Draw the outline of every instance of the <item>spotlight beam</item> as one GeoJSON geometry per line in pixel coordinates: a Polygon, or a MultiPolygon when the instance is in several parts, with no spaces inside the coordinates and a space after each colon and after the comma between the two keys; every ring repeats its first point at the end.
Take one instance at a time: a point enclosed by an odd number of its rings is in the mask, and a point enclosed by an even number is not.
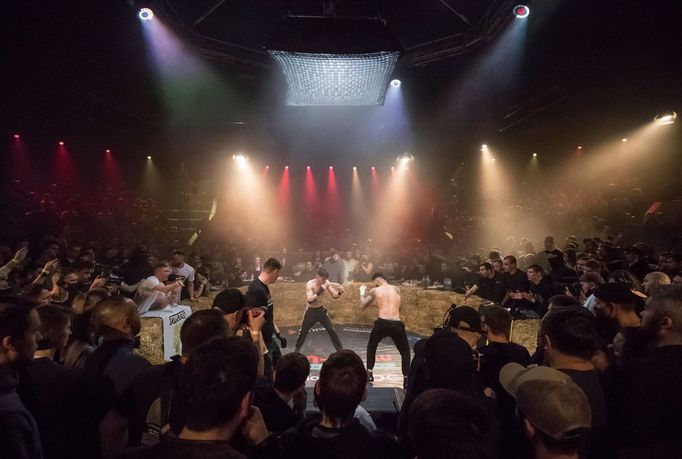
{"type": "Polygon", "coordinates": [[[209,16],[224,3],[225,3],[225,0],[217,0],[213,5],[206,10],[196,19],[191,28],[193,29],[209,16]]]}

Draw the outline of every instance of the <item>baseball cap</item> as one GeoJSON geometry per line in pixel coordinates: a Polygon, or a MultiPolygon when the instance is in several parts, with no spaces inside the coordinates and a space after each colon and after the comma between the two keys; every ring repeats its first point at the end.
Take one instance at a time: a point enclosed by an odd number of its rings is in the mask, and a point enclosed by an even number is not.
{"type": "Polygon", "coordinates": [[[598,285],[594,292],[595,297],[600,300],[607,303],[626,304],[632,304],[638,301],[638,297],[633,293],[627,285],[620,283],[611,282],[599,285],[598,285]]]}
{"type": "Polygon", "coordinates": [[[589,402],[581,388],[574,383],[568,375],[550,367],[540,366],[528,369],[517,363],[509,363],[502,368],[499,378],[502,386],[516,401],[519,411],[540,431],[557,441],[572,439],[581,436],[585,429],[591,428],[591,410],[589,402]]]}
{"type": "Polygon", "coordinates": [[[244,295],[240,290],[233,288],[228,288],[217,294],[213,301],[213,307],[221,310],[225,314],[230,314],[238,311],[245,307],[245,300],[244,295]]]}
{"type": "Polygon", "coordinates": [[[450,318],[448,324],[449,327],[456,328],[462,330],[476,332],[481,332],[482,330],[480,313],[475,309],[469,306],[457,306],[453,304],[453,308],[450,314],[450,318]]]}

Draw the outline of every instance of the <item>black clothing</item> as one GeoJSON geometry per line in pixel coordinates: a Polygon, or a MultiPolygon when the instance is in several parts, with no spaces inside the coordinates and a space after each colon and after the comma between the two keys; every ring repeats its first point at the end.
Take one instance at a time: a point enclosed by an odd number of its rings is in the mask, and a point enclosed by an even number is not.
{"type": "Polygon", "coordinates": [[[133,339],[114,339],[112,340],[106,340],[87,358],[84,368],[84,373],[90,377],[105,376],[109,378],[113,383],[117,395],[121,394],[127,389],[134,379],[137,374],[152,365],[145,358],[133,352],[133,339]]]}
{"type": "Polygon", "coordinates": [[[648,262],[644,259],[640,259],[633,264],[628,266],[627,269],[631,274],[633,274],[641,283],[648,272],[649,273],[653,271],[650,267],[648,262]]]}
{"type": "Polygon", "coordinates": [[[548,276],[544,276],[538,284],[536,285],[531,282],[529,284],[530,291],[535,298],[534,310],[542,317],[547,312],[549,304],[549,299],[553,296],[562,293],[560,286],[553,282],[552,278],[548,276]]]}
{"type": "Polygon", "coordinates": [[[20,372],[20,383],[17,391],[28,410],[33,414],[39,428],[45,458],[87,457],[92,458],[99,456],[98,427],[100,421],[109,410],[114,401],[114,388],[110,381],[105,378],[89,379],[78,372],[66,368],[46,358],[38,358],[20,372]]]}
{"type": "Polygon", "coordinates": [[[283,454],[285,458],[306,459],[390,459],[397,457],[400,453],[400,448],[396,440],[388,434],[380,430],[370,432],[355,419],[348,425],[337,429],[322,427],[318,421],[311,420],[303,421],[295,428],[284,433],[280,438],[283,454]]]}
{"type": "Polygon", "coordinates": [[[511,362],[518,363],[525,367],[530,364],[530,354],[526,348],[516,343],[505,343],[491,342],[479,349],[480,359],[480,375],[485,386],[493,389],[498,396],[498,402],[506,397],[513,401],[513,400],[500,385],[499,380],[499,374],[503,366],[511,362]]]}
{"type": "Polygon", "coordinates": [[[375,322],[368,341],[367,350],[367,369],[371,371],[374,367],[377,347],[380,341],[387,337],[391,338],[401,355],[402,372],[404,376],[408,376],[410,367],[410,350],[404,324],[401,321],[389,320],[379,318],[375,322]]]}
{"type": "Polygon", "coordinates": [[[341,350],[343,347],[325,307],[322,306],[314,308],[308,307],[304,315],[295,347],[296,352],[298,352],[302,346],[311,328],[318,322],[324,327],[329,335],[336,350],[341,350]]]}
{"type": "Polygon", "coordinates": [[[617,381],[617,401],[613,418],[616,445],[632,455],[623,457],[663,458],[678,457],[682,448],[682,424],[679,418],[682,411],[682,345],[657,347],[650,355],[627,362],[617,381]]]}
{"type": "Polygon", "coordinates": [[[271,295],[268,286],[256,277],[249,286],[245,296],[245,306],[252,308],[256,307],[261,308],[265,311],[265,322],[263,325],[261,332],[264,340],[266,344],[273,340],[274,328],[274,307],[271,295]]]}
{"type": "Polygon", "coordinates": [[[179,435],[186,420],[187,404],[189,397],[185,384],[186,370],[185,366],[178,358],[173,361],[162,365],[153,366],[140,372],[120,397],[115,406],[116,411],[123,416],[128,418],[128,446],[135,446],[144,445],[149,446],[158,442],[159,429],[167,423],[175,435],[179,435]],[[159,404],[157,411],[152,410],[152,404],[159,404]],[[153,412],[155,416],[148,416],[153,412]]]}
{"type": "Polygon", "coordinates": [[[0,369],[0,449],[2,456],[14,459],[41,459],[43,456],[38,427],[34,418],[25,407],[16,391],[17,381],[8,369],[0,369]]]}
{"type": "Polygon", "coordinates": [[[497,303],[501,303],[505,296],[506,290],[502,275],[496,272],[492,278],[486,278],[480,277],[475,284],[478,288],[476,295],[484,299],[497,303]]]}
{"type": "MultiPolygon", "coordinates": [[[[502,277],[505,288],[508,292],[514,293],[525,292],[530,292],[530,283],[525,272],[517,270],[513,275],[507,272],[503,273],[502,277]]],[[[525,299],[512,299],[510,298],[506,304],[511,308],[513,312],[517,310],[530,309],[534,309],[533,304],[525,299]]]]}
{"type": "Polygon", "coordinates": [[[651,353],[655,348],[655,340],[649,335],[641,330],[643,328],[639,327],[625,327],[620,332],[623,336],[625,341],[624,341],[620,357],[617,364],[621,367],[627,362],[633,359],[643,357],[651,353]]]}
{"type": "Polygon", "coordinates": [[[588,444],[585,450],[580,452],[583,458],[586,452],[589,457],[597,458],[609,457],[608,453],[609,449],[607,433],[608,419],[607,406],[605,394],[599,378],[599,373],[595,370],[582,370],[562,369],[558,368],[558,370],[566,374],[582,389],[590,403],[592,419],[592,427],[590,432],[588,444]]]}
{"type": "Polygon", "coordinates": [[[136,448],[120,456],[121,459],[247,459],[244,455],[235,450],[228,442],[222,441],[196,441],[184,440],[173,438],[174,439],[164,440],[158,445],[150,448],[136,448]]]}
{"type": "Polygon", "coordinates": [[[121,276],[124,282],[128,285],[133,285],[147,278],[153,274],[153,268],[148,262],[144,261],[140,262],[130,261],[121,266],[119,270],[121,276]]]}
{"type": "Polygon", "coordinates": [[[287,403],[279,397],[274,388],[268,384],[260,384],[255,387],[253,405],[259,408],[269,431],[279,434],[297,425],[301,419],[287,403]]]}

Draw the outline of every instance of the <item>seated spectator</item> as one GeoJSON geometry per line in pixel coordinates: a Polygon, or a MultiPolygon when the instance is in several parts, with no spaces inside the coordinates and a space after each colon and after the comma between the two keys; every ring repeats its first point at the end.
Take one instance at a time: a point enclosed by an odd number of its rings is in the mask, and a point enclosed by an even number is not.
{"type": "Polygon", "coordinates": [[[472,287],[465,293],[465,300],[469,297],[475,294],[484,299],[498,303],[503,300],[506,292],[503,282],[502,276],[498,273],[494,271],[492,265],[486,262],[479,265],[479,271],[480,277],[472,287]]]}
{"type": "Polygon", "coordinates": [[[260,409],[269,431],[279,433],[294,427],[305,415],[307,396],[305,384],[310,371],[310,363],[305,355],[293,352],[283,356],[277,364],[274,375],[274,383],[271,385],[264,382],[256,386],[253,404],[260,409]]]}
{"type": "Polygon", "coordinates": [[[135,376],[150,365],[145,358],[133,352],[135,338],[140,334],[141,324],[136,304],[130,299],[120,296],[114,296],[99,302],[93,309],[91,320],[97,335],[101,336],[102,343],[87,359],[84,366],[84,373],[92,377],[106,376],[113,382],[117,396],[121,394],[129,387],[135,376]]]}
{"type": "Polygon", "coordinates": [[[529,282],[529,292],[525,292],[521,293],[521,297],[534,305],[534,309],[541,318],[547,312],[550,297],[562,293],[559,285],[554,282],[550,276],[545,276],[542,268],[538,265],[531,265],[527,271],[527,275],[529,282]]]}
{"type": "Polygon", "coordinates": [[[517,259],[513,256],[506,256],[503,260],[503,270],[504,268],[503,280],[507,295],[503,301],[502,304],[511,308],[512,315],[525,318],[538,318],[538,314],[534,311],[533,304],[523,297],[523,293],[530,293],[530,287],[527,274],[521,271],[517,267],[517,259]]]}
{"type": "Polygon", "coordinates": [[[43,453],[38,426],[33,416],[25,407],[16,391],[18,384],[15,372],[25,367],[33,360],[40,334],[40,319],[33,303],[23,298],[6,296],[0,298],[0,442],[3,457],[15,459],[42,459],[43,453]]]}
{"type": "Polygon", "coordinates": [[[418,459],[495,459],[500,457],[500,430],[493,411],[485,404],[480,401],[452,390],[444,389],[433,389],[425,392],[416,398],[409,411],[409,436],[418,459]]]}
{"type": "Polygon", "coordinates": [[[185,262],[185,253],[179,250],[175,250],[172,255],[171,270],[176,280],[180,280],[184,284],[180,293],[180,299],[189,299],[192,301],[196,301],[195,290],[195,269],[185,262]]]}
{"type": "Polygon", "coordinates": [[[300,459],[315,458],[339,458],[376,459],[396,457],[399,453],[397,442],[389,435],[379,430],[371,433],[354,418],[356,408],[366,396],[367,374],[362,361],[358,355],[349,350],[341,350],[331,355],[323,364],[315,389],[315,401],[322,414],[322,421],[311,420],[302,422],[297,427],[286,432],[281,436],[281,440],[284,457],[300,459]]]}
{"type": "Polygon", "coordinates": [[[605,457],[608,446],[606,440],[606,435],[608,423],[608,412],[605,393],[600,381],[598,372],[591,361],[592,356],[596,349],[596,334],[594,324],[594,320],[590,314],[582,309],[557,309],[546,315],[542,320],[540,327],[540,334],[545,360],[549,366],[566,374],[582,389],[589,401],[592,414],[592,430],[589,444],[584,452],[590,451],[590,457],[605,457]]]}
{"type": "Polygon", "coordinates": [[[682,409],[682,286],[677,286],[663,287],[647,301],[647,306],[643,316],[642,328],[655,339],[656,347],[650,354],[627,362],[618,379],[615,425],[616,437],[616,444],[619,449],[618,458],[645,457],[658,458],[677,457],[682,449],[682,425],[679,421],[679,414],[682,409]]]}
{"type": "Polygon", "coordinates": [[[140,372],[129,387],[121,396],[112,411],[108,413],[101,426],[103,448],[110,456],[122,452],[127,446],[152,446],[157,444],[165,431],[169,429],[174,435],[179,435],[186,421],[188,395],[186,394],[187,376],[187,364],[191,359],[193,353],[202,345],[216,339],[227,337],[227,326],[221,313],[215,309],[196,311],[186,319],[181,328],[180,335],[182,346],[182,355],[165,364],[153,366],[140,372]]]}
{"type": "Polygon", "coordinates": [[[113,402],[113,385],[104,379],[90,379],[77,372],[66,368],[54,362],[55,354],[65,347],[71,331],[71,311],[59,306],[48,305],[37,308],[40,318],[40,339],[32,362],[21,370],[18,392],[23,402],[36,419],[40,432],[45,458],[86,457],[99,457],[98,433],[97,426],[113,402]]]}
{"type": "Polygon", "coordinates": [[[277,457],[274,452],[267,449],[271,444],[268,440],[269,434],[258,409],[250,405],[257,374],[257,353],[254,347],[244,340],[233,338],[213,339],[194,351],[188,367],[188,393],[186,420],[178,437],[164,437],[159,444],[151,448],[138,448],[120,456],[125,459],[221,458],[232,459],[245,459],[246,456],[237,451],[231,444],[234,436],[241,430],[252,444],[256,446],[250,457],[277,457]]]}
{"type": "Polygon", "coordinates": [[[583,302],[583,306],[592,313],[596,315],[595,308],[597,301],[593,291],[597,288],[597,286],[604,283],[604,279],[598,274],[593,272],[587,272],[580,277],[581,294],[580,298],[583,302]]]}
{"type": "Polygon", "coordinates": [[[135,302],[137,305],[140,316],[150,310],[157,309],[161,309],[169,306],[173,303],[171,294],[178,294],[183,285],[182,280],[179,279],[167,285],[163,285],[168,279],[172,269],[166,264],[162,263],[154,266],[153,275],[149,277],[140,284],[135,295],[135,302]]]}
{"type": "Polygon", "coordinates": [[[533,455],[536,459],[555,458],[570,458],[577,459],[594,422],[594,417],[586,394],[565,374],[551,368],[541,366],[528,369],[516,363],[509,363],[501,370],[500,383],[516,401],[523,432],[531,440],[533,455]]]}

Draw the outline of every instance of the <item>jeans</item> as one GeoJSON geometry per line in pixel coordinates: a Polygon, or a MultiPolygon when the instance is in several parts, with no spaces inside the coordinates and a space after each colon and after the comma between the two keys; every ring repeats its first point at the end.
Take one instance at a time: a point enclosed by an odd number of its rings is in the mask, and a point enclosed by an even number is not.
{"type": "Polygon", "coordinates": [[[302,321],[295,347],[296,352],[298,352],[302,346],[311,328],[318,322],[325,328],[331,339],[332,343],[337,351],[342,349],[343,347],[331,321],[327,312],[326,308],[322,306],[317,308],[307,308],[302,321]]]}
{"type": "Polygon", "coordinates": [[[377,347],[380,341],[387,337],[391,338],[401,355],[401,363],[403,376],[407,376],[409,372],[410,362],[410,350],[404,325],[401,321],[389,320],[379,318],[375,322],[369,338],[367,349],[367,369],[372,370],[375,364],[376,352],[377,347]]]}

